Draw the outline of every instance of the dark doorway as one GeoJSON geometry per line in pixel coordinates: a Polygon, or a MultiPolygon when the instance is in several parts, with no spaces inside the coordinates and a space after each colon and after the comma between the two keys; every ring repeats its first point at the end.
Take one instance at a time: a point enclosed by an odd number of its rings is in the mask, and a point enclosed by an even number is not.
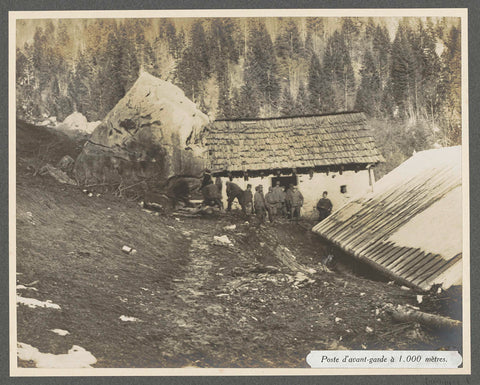
{"type": "Polygon", "coordinates": [[[295,175],[291,175],[293,176],[286,176],[276,177],[272,177],[272,187],[276,186],[277,181],[280,181],[280,186],[285,187],[289,185],[290,184],[295,185],[293,186],[297,185],[297,176],[295,175]]]}

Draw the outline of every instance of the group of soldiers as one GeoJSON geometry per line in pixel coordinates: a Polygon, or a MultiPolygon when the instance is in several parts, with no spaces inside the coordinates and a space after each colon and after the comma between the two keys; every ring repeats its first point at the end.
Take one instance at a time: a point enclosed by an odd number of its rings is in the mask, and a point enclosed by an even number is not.
{"type": "MultiPolygon", "coordinates": [[[[252,214],[256,215],[260,223],[264,223],[267,218],[272,223],[276,218],[286,218],[292,220],[298,220],[304,202],[304,198],[297,186],[290,184],[284,188],[281,186],[280,181],[277,181],[275,187],[269,187],[268,191],[264,196],[263,186],[259,185],[255,187],[255,194],[250,183],[244,191],[240,186],[230,181],[226,181],[227,207],[227,211],[231,210],[233,202],[237,200],[241,208],[244,215],[252,214]]],[[[214,183],[210,173],[205,173],[203,179],[201,189],[204,199],[205,205],[217,206],[223,210],[222,193],[223,184],[221,178],[217,177],[214,183]]],[[[319,213],[319,220],[323,220],[331,213],[332,207],[332,203],[327,197],[326,190],[317,205],[317,209],[319,213]]]]}

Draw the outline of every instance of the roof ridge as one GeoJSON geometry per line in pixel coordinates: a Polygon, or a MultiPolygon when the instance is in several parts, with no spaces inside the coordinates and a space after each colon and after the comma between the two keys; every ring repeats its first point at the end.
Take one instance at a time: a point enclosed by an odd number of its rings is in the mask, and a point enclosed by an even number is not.
{"type": "Polygon", "coordinates": [[[245,118],[223,119],[217,119],[213,121],[213,123],[218,122],[229,122],[254,121],[277,120],[299,118],[323,117],[334,116],[349,115],[360,114],[364,115],[364,111],[345,111],[341,112],[330,113],[320,114],[312,114],[302,115],[280,116],[275,117],[253,118],[245,118]]]}

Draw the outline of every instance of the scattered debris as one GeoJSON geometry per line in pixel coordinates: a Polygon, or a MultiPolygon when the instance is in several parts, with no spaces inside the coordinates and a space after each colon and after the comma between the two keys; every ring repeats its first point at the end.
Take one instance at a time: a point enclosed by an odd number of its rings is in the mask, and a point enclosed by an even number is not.
{"type": "Polygon", "coordinates": [[[297,272],[295,276],[293,286],[298,288],[315,282],[315,280],[308,277],[308,276],[301,272],[297,272]]]}
{"type": "Polygon", "coordinates": [[[93,197],[93,193],[89,192],[91,193],[88,193],[88,197],[93,197]]]}
{"type": "Polygon", "coordinates": [[[213,243],[214,245],[225,246],[233,246],[233,244],[230,240],[226,235],[222,235],[224,236],[214,236],[214,240],[213,243]]]}
{"type": "Polygon", "coordinates": [[[77,182],[69,177],[65,172],[55,167],[49,163],[48,163],[42,167],[39,172],[40,175],[50,175],[60,183],[64,184],[77,185],[77,182]]]}
{"type": "Polygon", "coordinates": [[[124,245],[122,248],[122,250],[123,252],[128,254],[132,253],[136,253],[136,250],[131,247],[124,245]]]}
{"type": "Polygon", "coordinates": [[[338,323],[343,320],[342,318],[338,317],[335,318],[335,323],[338,323]]]}
{"type": "Polygon", "coordinates": [[[423,301],[423,295],[417,295],[416,298],[418,303],[421,304],[423,301]]]}
{"type": "Polygon", "coordinates": [[[136,322],[141,321],[138,318],[122,315],[118,318],[121,320],[127,322],[136,322]]]}
{"type": "Polygon", "coordinates": [[[360,296],[364,296],[367,294],[363,292],[362,293],[361,291],[360,296]]]}
{"type": "Polygon", "coordinates": [[[59,305],[53,303],[49,300],[45,301],[41,301],[36,299],[30,298],[20,297],[22,296],[17,295],[16,300],[18,304],[26,305],[27,306],[31,308],[42,307],[47,308],[60,309],[59,305]]]}
{"type": "Polygon", "coordinates": [[[400,289],[406,291],[412,290],[408,287],[406,286],[405,286],[401,286],[400,289]]]}
{"type": "Polygon", "coordinates": [[[388,285],[393,285],[394,283],[394,281],[390,281],[389,280],[388,285]]]}
{"type": "Polygon", "coordinates": [[[68,331],[61,329],[50,329],[50,331],[57,334],[61,336],[64,336],[70,334],[68,331]]]}
{"type": "Polygon", "coordinates": [[[89,352],[80,346],[74,345],[72,347],[67,354],[61,354],[57,355],[49,353],[42,353],[36,348],[24,343],[17,343],[17,356],[22,360],[35,362],[37,368],[60,368],[64,369],[69,368],[89,368],[93,364],[97,362],[96,358],[89,352]]]}
{"type": "Polygon", "coordinates": [[[224,230],[234,230],[236,229],[236,225],[234,224],[232,225],[228,225],[223,227],[224,230]]]}
{"type": "Polygon", "coordinates": [[[370,328],[372,327],[366,326],[365,331],[368,333],[373,333],[374,329],[370,328]]]}
{"type": "Polygon", "coordinates": [[[74,159],[70,156],[69,155],[65,155],[65,156],[61,158],[61,160],[57,163],[56,167],[62,171],[66,173],[69,173],[73,171],[74,163],[75,163],[74,159]]]}

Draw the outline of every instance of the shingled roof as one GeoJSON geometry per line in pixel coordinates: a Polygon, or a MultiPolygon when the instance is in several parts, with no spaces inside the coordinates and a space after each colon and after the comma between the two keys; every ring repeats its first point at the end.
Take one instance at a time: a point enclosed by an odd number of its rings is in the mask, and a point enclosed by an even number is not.
{"type": "Polygon", "coordinates": [[[403,283],[427,291],[433,284],[441,284],[445,288],[462,282],[462,159],[461,146],[419,152],[378,181],[375,185],[375,191],[353,199],[326,219],[314,227],[313,231],[335,244],[348,253],[403,283]]]}
{"type": "Polygon", "coordinates": [[[302,168],[306,169],[327,167],[338,168],[345,166],[375,164],[384,160],[366,126],[366,119],[363,113],[356,112],[327,115],[306,116],[244,120],[218,120],[210,124],[207,128],[206,140],[205,144],[208,148],[212,171],[217,173],[231,171],[268,171],[282,169],[302,168]]]}

